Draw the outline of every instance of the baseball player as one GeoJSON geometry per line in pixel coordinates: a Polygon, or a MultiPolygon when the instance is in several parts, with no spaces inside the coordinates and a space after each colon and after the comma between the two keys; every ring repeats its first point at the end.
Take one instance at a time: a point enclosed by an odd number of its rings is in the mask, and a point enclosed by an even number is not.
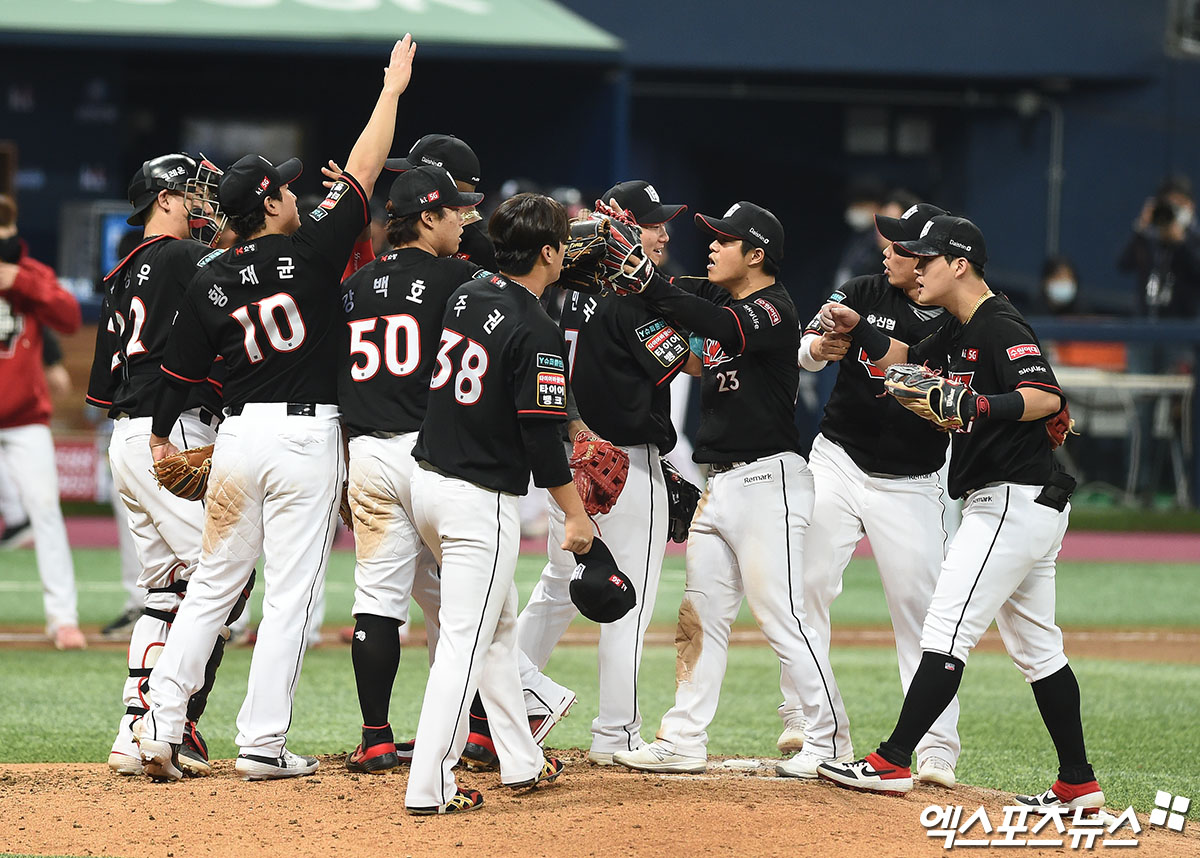
{"type": "MultiPolygon", "coordinates": [[[[127,676],[123,692],[124,711],[109,758],[109,767],[119,775],[141,775],[143,767],[134,741],[133,726],[148,710],[148,679],[165,642],[200,556],[204,507],[161,490],[153,476],[153,461],[148,445],[154,408],[165,382],[161,366],[171,326],[190,281],[216,255],[208,243],[190,238],[195,233],[214,240],[223,220],[209,200],[221,171],[184,154],[167,154],[144,162],[131,179],[127,196],[133,208],[127,222],[143,226],[143,239],[104,279],[105,290],[86,402],[105,409],[114,420],[109,446],[110,470],[136,550],[143,605],[130,633],[127,676]]],[[[190,386],[181,413],[168,433],[180,449],[213,443],[220,420],[220,365],[204,373],[205,382],[190,386]]],[[[182,770],[194,775],[210,774],[205,744],[195,726],[204,709],[228,634],[227,627],[205,653],[209,660],[204,684],[189,700],[179,759],[182,770]]]]}
{"type": "Polygon", "coordinates": [[[409,82],[415,45],[407,34],[393,49],[377,105],[349,155],[344,172],[318,207],[301,218],[290,186],[303,169],[297,158],[276,166],[257,154],[242,157],[221,178],[217,196],[238,241],[191,282],[166,347],[162,370],[173,379],[158,397],[149,442],[156,462],[176,452],[167,436],[191,388],[219,354],[228,372],[223,389],[225,424],[213,454],[200,562],[150,682],[152,706],[135,730],[145,773],[155,779],[178,780],[178,747],[184,728],[186,699],[203,683],[203,660],[263,552],[266,590],[245,702],[238,717],[236,772],[250,781],[314,773],[318,760],[294,754],[284,747],[314,602],[323,588],[323,575],[333,538],[345,468],[336,400],[340,280],[355,240],[369,220],[367,203],[392,141],[398,98],[409,82]]]}
{"type": "Polygon", "coordinates": [[[538,302],[545,288],[559,279],[568,232],[567,216],[560,203],[539,194],[521,194],[503,202],[488,222],[501,273],[467,283],[452,295],[447,305],[425,419],[413,454],[419,464],[411,480],[415,524],[442,567],[441,631],[422,706],[405,803],[410,813],[428,814],[471,811],[483,803],[479,791],[457,789],[452,770],[467,740],[469,704],[478,688],[488,712],[504,785],[526,788],[559,777],[563,764],[544,756],[529,730],[517,664],[517,592],[514,582],[520,536],[517,497],[527,491],[531,472],[536,485],[546,487],[566,514],[563,549],[586,554],[592,542],[592,527],[573,482],[560,437],[566,417],[566,364],[563,337],[538,302]]]}
{"type": "MultiPolygon", "coordinates": [[[[864,534],[871,540],[893,625],[903,689],[907,688],[921,658],[920,631],[945,553],[946,536],[943,529],[943,488],[937,474],[946,458],[947,434],[883,394],[883,374],[858,347],[850,350],[847,335],[825,334],[815,317],[802,336],[799,357],[802,368],[817,372],[833,359],[841,365],[808,461],[814,476],[815,501],[813,519],[805,538],[805,604],[807,617],[827,647],[830,639],[829,606],[841,591],[843,571],[864,534]]],[[[917,304],[916,259],[896,252],[892,242],[917,239],[927,221],[946,212],[927,203],[911,206],[899,218],[875,215],[878,232],[888,243],[883,252],[883,273],[854,278],[835,290],[828,300],[854,308],[868,323],[904,342],[916,343],[937,332],[953,317],[941,307],[917,304]]],[[[954,699],[917,746],[918,779],[953,787],[960,744],[956,729],[958,705],[954,699]]],[[[779,775],[815,779],[819,757],[804,751],[776,766],[779,775]]],[[[820,689],[785,689],[784,718],[798,741],[794,725],[800,715],[799,696],[820,693],[820,689]]],[[[786,729],[779,742],[781,752],[801,749],[789,745],[786,729]]],[[[848,721],[844,708],[835,713],[839,720],[848,721]]]]}
{"type": "Polygon", "coordinates": [[[362,741],[345,763],[351,771],[379,773],[400,763],[387,713],[400,654],[399,627],[407,621],[410,595],[417,598],[431,628],[435,629],[439,605],[436,563],[412,523],[412,452],[425,410],[448,297],[481,269],[469,261],[453,258],[463,232],[462,212],[481,202],[482,194],[460,192],[450,174],[440,167],[420,166],[401,173],[392,184],[387,205],[389,240],[394,247],[345,282],[342,301],[346,322],[339,379],[339,400],[349,441],[349,502],[354,518],[356,555],[354,615],[356,619],[351,650],[363,720],[362,741]]]}
{"type": "Polygon", "coordinates": [[[924,624],[921,661],[909,685],[895,730],[871,755],[848,763],[827,762],[819,767],[819,776],[849,788],[900,794],[912,789],[911,756],[920,741],[954,698],[969,654],[994,617],[1007,650],[1029,683],[1058,754],[1059,779],[1042,795],[1017,797],[1024,804],[1090,809],[1103,807],[1105,799],[1086,756],[1080,713],[1080,688],[1063,652],[1062,635],[1054,620],[1055,562],[1069,518],[1069,498],[1076,482],[1055,461],[1044,420],[1063,411],[1065,400],[1032,329],[1006,299],[991,292],[982,275],[987,256],[983,235],[972,222],[959,217],[936,216],[925,226],[919,239],[896,243],[895,248],[918,258],[918,300],[923,305],[945,307],[957,320],[911,348],[886,334],[846,304],[827,304],[820,313],[823,329],[852,334],[852,342],[878,367],[930,358],[948,366],[949,377],[966,387],[942,386],[941,406],[956,426],[949,478],[950,494],[965,498],[962,524],[947,553],[924,624]]]}
{"type": "Polygon", "coordinates": [[[0,466],[17,487],[21,504],[31,522],[46,619],[46,633],[58,649],[86,649],[86,640],[78,627],[77,600],[73,562],[60,506],[54,446],[49,426],[51,406],[43,364],[42,330],[49,328],[69,335],[81,326],[81,312],[77,300],[59,284],[52,268],[30,257],[27,246],[18,233],[17,208],[14,199],[0,194],[0,466]]]}
{"type": "Polygon", "coordinates": [[[759,625],[779,657],[784,671],[799,689],[822,688],[821,694],[803,694],[802,701],[809,727],[804,747],[828,760],[843,757],[851,746],[847,725],[834,714],[842,708],[824,644],[806,619],[803,590],[804,538],[813,510],[813,478],[798,450],[800,442],[793,416],[799,373],[796,357],[801,331],[793,302],[776,276],[783,257],[784,230],[772,213],[752,203],[739,201],[720,218],[696,214],[696,224],[711,237],[708,278],[678,278],[681,288],[652,275],[642,296],[652,308],[703,338],[702,420],[696,439],[695,461],[709,464],[709,479],[688,534],[686,591],[678,614],[675,704],[663,717],[656,741],[637,750],[614,753],[613,762],[644,771],[703,772],[707,765],[707,727],[714,716],[726,667],[729,630],[745,595],[759,625]]]}
{"type": "MultiPolygon", "coordinates": [[[[611,511],[593,517],[620,569],[630,578],[639,597],[637,607],[619,620],[599,626],[599,710],[593,722],[588,761],[611,766],[613,752],[638,750],[642,745],[638,682],[644,635],[653,613],[667,537],[667,497],[660,457],[671,450],[677,438],[670,417],[670,383],[691,357],[686,337],[681,335],[640,297],[619,298],[611,293],[593,295],[572,291],[566,295],[560,326],[568,347],[569,380],[583,425],[629,454],[630,468],[624,488],[611,511]]],[[[561,548],[565,523],[563,510],[551,501],[547,564],[517,622],[522,652],[539,668],[543,670],[555,645],[578,612],[570,597],[569,587],[576,564],[572,555],[561,548]]],[[[668,239],[665,224],[685,209],[684,205],[662,203],[655,188],[645,181],[629,181],[609,189],[600,199],[615,200],[636,219],[647,256],[658,260],[668,239]]],[[[568,428],[580,432],[578,422],[568,428]]]]}
{"type": "MultiPolygon", "coordinates": [[[[427,134],[416,141],[405,158],[388,159],[385,164],[386,170],[403,171],[422,165],[444,168],[453,176],[458,190],[466,194],[474,194],[481,181],[479,159],[469,145],[453,135],[441,134],[427,134]]],[[[488,271],[496,271],[495,252],[484,221],[473,205],[465,208],[462,213],[463,230],[458,250],[453,254],[458,258],[469,261],[488,271]]]]}

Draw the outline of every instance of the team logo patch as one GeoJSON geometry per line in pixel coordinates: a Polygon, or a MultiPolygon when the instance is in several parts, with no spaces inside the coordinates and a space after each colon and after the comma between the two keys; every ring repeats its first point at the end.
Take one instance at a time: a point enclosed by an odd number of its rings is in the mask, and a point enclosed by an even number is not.
{"type": "Polygon", "coordinates": [[[1041,356],[1040,348],[1035,344],[1022,344],[1008,348],[1007,353],[1010,361],[1015,361],[1025,357],[1036,356],[1041,356]]]}
{"type": "Polygon", "coordinates": [[[348,189],[349,185],[345,182],[339,181],[334,184],[330,189],[325,199],[319,204],[319,208],[329,210],[334,208],[348,189]]]}
{"type": "Polygon", "coordinates": [[[319,208],[313,210],[309,215],[311,219],[318,222],[324,218],[328,213],[326,209],[318,207],[319,208]]]}
{"type": "Polygon", "coordinates": [[[437,201],[440,197],[440,193],[437,189],[419,198],[420,204],[425,204],[437,201]]]}
{"type": "Polygon", "coordinates": [[[978,362],[978,349],[972,348],[968,348],[963,350],[961,355],[964,360],[972,362],[978,362]]]}
{"type": "Polygon", "coordinates": [[[870,360],[864,349],[860,348],[858,356],[859,363],[863,365],[869,377],[876,379],[884,379],[885,373],[870,360]]]}
{"type": "Polygon", "coordinates": [[[748,486],[765,483],[769,483],[774,481],[774,473],[763,473],[761,474],[751,475],[743,478],[743,486],[748,486]]]}
{"type": "Polygon", "coordinates": [[[0,300],[0,356],[11,357],[15,354],[16,345],[24,328],[24,315],[13,311],[10,303],[6,300],[0,300]]]}
{"type": "Polygon", "coordinates": [[[732,360],[732,358],[726,354],[718,341],[705,338],[702,356],[702,363],[705,368],[709,368],[721,365],[732,360]]]}
{"type": "Polygon", "coordinates": [[[202,258],[197,263],[197,268],[203,268],[210,262],[224,253],[224,249],[219,249],[211,252],[202,258]]]}
{"type": "Polygon", "coordinates": [[[775,326],[779,324],[781,320],[781,316],[776,308],[770,302],[763,298],[758,298],[753,302],[766,311],[770,322],[771,326],[775,326]]]}
{"type": "Polygon", "coordinates": [[[561,372],[553,372],[543,371],[537,373],[537,405],[542,408],[563,409],[566,403],[566,384],[565,375],[561,372]]]}
{"type": "Polygon", "coordinates": [[[543,369],[556,370],[561,372],[565,372],[565,364],[563,358],[559,355],[551,353],[537,353],[536,360],[536,364],[539,370],[543,369]]]}
{"type": "Polygon", "coordinates": [[[660,318],[647,323],[634,330],[639,340],[662,366],[670,368],[678,359],[689,351],[688,343],[669,325],[660,318]]]}

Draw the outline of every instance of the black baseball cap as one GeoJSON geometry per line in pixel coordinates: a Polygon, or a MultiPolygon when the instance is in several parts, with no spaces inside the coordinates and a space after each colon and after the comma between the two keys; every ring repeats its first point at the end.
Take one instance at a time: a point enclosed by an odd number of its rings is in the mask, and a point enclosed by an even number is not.
{"type": "Polygon", "coordinates": [[[949,214],[945,210],[927,203],[920,203],[909,207],[898,219],[875,214],[875,221],[877,229],[881,236],[891,242],[918,240],[926,223],[934,217],[949,214]]]}
{"type": "Polygon", "coordinates": [[[778,219],[767,209],[746,201],[740,201],[729,208],[721,218],[698,213],[694,216],[696,224],[703,231],[727,237],[744,240],[763,249],[767,258],[777,265],[781,264],[783,257],[784,231],[778,219]]]}
{"type": "Polygon", "coordinates": [[[597,623],[609,623],[621,618],[636,604],[637,598],[633,585],[617,566],[607,546],[598,537],[593,539],[591,548],[587,554],[574,553],[577,564],[569,585],[570,598],[583,616],[597,623]]]}
{"type": "Polygon", "coordinates": [[[242,215],[250,213],[262,205],[263,199],[283,186],[292,183],[301,175],[303,168],[302,162],[294,157],[276,166],[261,155],[246,155],[226,170],[218,185],[218,199],[223,211],[231,215],[242,215]]]}
{"type": "Polygon", "coordinates": [[[385,160],[385,168],[394,171],[406,171],[422,165],[440,167],[448,171],[457,179],[476,186],[481,183],[479,159],[469,145],[453,135],[441,134],[428,134],[416,141],[405,158],[394,158],[385,160]]]}
{"type": "Polygon", "coordinates": [[[948,215],[941,215],[932,218],[923,228],[918,239],[897,242],[896,246],[906,255],[925,258],[947,255],[964,258],[980,268],[985,266],[987,259],[986,246],[981,232],[975,224],[965,218],[948,215]]]}
{"type": "Polygon", "coordinates": [[[663,204],[656,189],[649,183],[638,179],[617,184],[604,193],[599,201],[608,206],[610,200],[615,199],[622,208],[630,212],[638,224],[644,226],[652,226],[668,222],[686,209],[687,205],[677,204],[663,204]]]}
{"type": "Polygon", "coordinates": [[[450,173],[441,167],[420,166],[405,171],[393,181],[389,194],[392,215],[398,217],[443,207],[472,207],[482,201],[484,194],[459,191],[450,173]]]}

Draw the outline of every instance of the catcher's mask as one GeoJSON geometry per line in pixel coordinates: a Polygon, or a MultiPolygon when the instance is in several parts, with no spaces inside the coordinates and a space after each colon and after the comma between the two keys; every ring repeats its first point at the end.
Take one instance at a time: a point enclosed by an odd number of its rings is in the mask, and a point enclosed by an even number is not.
{"type": "Polygon", "coordinates": [[[221,210],[217,195],[218,184],[223,172],[201,154],[201,158],[194,176],[188,181],[185,193],[189,208],[189,228],[192,238],[211,247],[216,245],[225,226],[227,217],[221,210]]]}

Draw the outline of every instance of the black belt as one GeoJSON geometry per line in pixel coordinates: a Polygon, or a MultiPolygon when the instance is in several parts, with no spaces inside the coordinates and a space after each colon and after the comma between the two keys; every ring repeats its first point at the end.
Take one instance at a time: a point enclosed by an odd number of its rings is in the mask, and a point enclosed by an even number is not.
{"type": "MultiPolygon", "coordinates": [[[[316,416],[317,403],[286,403],[286,414],[289,416],[316,416]]],[[[225,412],[227,416],[240,416],[244,408],[244,403],[226,407],[225,412]]]]}
{"type": "Polygon", "coordinates": [[[758,459],[749,459],[751,460],[741,461],[716,463],[712,463],[708,466],[711,473],[723,473],[758,461],[758,459]]]}

